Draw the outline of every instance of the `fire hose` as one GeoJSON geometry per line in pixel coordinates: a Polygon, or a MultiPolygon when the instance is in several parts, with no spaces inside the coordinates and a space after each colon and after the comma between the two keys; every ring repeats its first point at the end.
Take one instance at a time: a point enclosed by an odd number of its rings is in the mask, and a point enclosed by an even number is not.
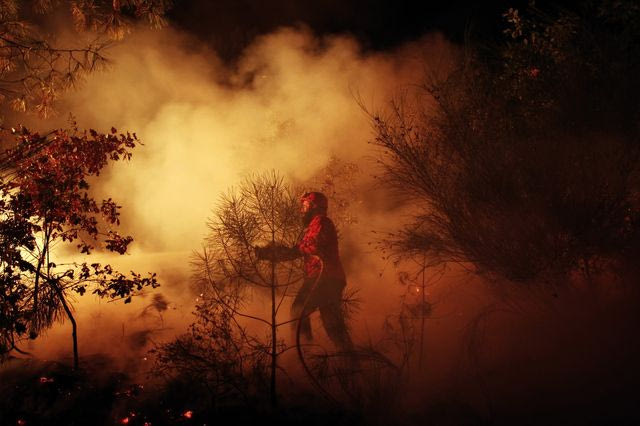
{"type": "MultiPolygon", "coordinates": [[[[308,310],[311,297],[318,286],[324,272],[324,263],[320,257],[316,255],[310,255],[317,260],[320,266],[320,270],[318,274],[306,295],[304,301],[299,318],[297,318],[298,323],[296,328],[295,337],[295,342],[298,358],[304,370],[312,384],[329,402],[337,406],[341,405],[320,382],[315,376],[306,361],[300,340],[301,334],[302,320],[311,314],[308,310]]],[[[386,357],[378,353],[368,354],[373,359],[399,371],[397,366],[386,357]]]]}
{"type": "Polygon", "coordinates": [[[296,329],[295,341],[298,357],[304,370],[315,388],[330,402],[337,405],[340,403],[326,390],[315,376],[307,364],[305,359],[300,340],[302,321],[305,316],[307,317],[310,315],[307,311],[311,296],[318,285],[324,271],[324,264],[321,258],[316,255],[311,255],[318,260],[320,266],[320,270],[305,298],[296,329]]]}
{"type": "MultiPolygon", "coordinates": [[[[296,332],[295,341],[298,357],[303,367],[313,386],[331,403],[339,407],[340,404],[336,398],[334,398],[328,390],[324,388],[317,378],[316,378],[306,362],[300,341],[302,319],[306,316],[311,315],[307,311],[311,296],[318,285],[324,271],[324,263],[320,257],[316,255],[311,255],[318,260],[320,266],[320,270],[310,289],[305,298],[301,314],[298,320],[298,324],[296,328],[296,332]]],[[[399,368],[385,356],[379,353],[369,354],[369,356],[373,359],[395,369],[399,372],[399,368]]],[[[352,356],[356,354],[353,352],[352,356]]]]}

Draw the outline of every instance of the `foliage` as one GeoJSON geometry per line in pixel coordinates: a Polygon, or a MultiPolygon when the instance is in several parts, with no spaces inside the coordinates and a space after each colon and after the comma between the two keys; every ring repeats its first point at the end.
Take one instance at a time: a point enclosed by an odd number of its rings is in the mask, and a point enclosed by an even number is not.
{"type": "Polygon", "coordinates": [[[639,73],[640,10],[631,2],[605,2],[589,3],[579,15],[564,11],[551,16],[533,8],[526,17],[511,9],[505,15],[510,25],[505,32],[508,39],[504,44],[487,49],[470,47],[459,59],[456,69],[443,80],[428,82],[421,88],[423,101],[414,106],[397,102],[390,116],[372,116],[376,135],[375,144],[382,148],[387,177],[401,192],[416,201],[421,210],[414,221],[389,239],[389,248],[400,256],[428,255],[438,261],[472,262],[478,271],[522,282],[582,270],[587,277],[594,268],[603,267],[613,260],[631,259],[638,243],[638,225],[640,217],[638,169],[640,150],[638,128],[640,84],[635,76],[639,73]]]}
{"type": "Polygon", "coordinates": [[[74,362],[77,366],[76,324],[71,311],[71,294],[84,295],[88,290],[100,297],[123,298],[127,304],[134,293],[148,287],[155,288],[158,284],[154,273],[146,277],[134,272],[128,275],[116,271],[109,265],[81,263],[60,263],[55,261],[55,247],[62,243],[67,250],[74,244],[78,253],[88,255],[97,248],[124,255],[133,237],[120,235],[116,229],[120,222],[120,206],[110,198],[99,202],[90,195],[90,178],[99,176],[101,170],[110,162],[129,159],[137,141],[135,134],[119,134],[112,128],[110,133],[104,134],[93,131],[79,133],[77,129],[56,131],[44,136],[22,128],[15,132],[17,139],[15,153],[9,153],[17,165],[0,185],[0,253],[1,257],[0,298],[0,355],[5,356],[25,337],[36,338],[38,333],[62,318],[63,311],[72,323],[74,342],[74,362]]]}
{"type": "Polygon", "coordinates": [[[137,21],[146,20],[153,28],[165,25],[163,16],[170,6],[170,0],[126,0],[118,1],[96,0],[69,1],[63,0],[34,0],[28,9],[15,0],[5,0],[0,3],[0,102],[7,103],[19,111],[34,110],[45,117],[53,111],[54,102],[60,91],[70,88],[85,74],[93,71],[107,62],[104,52],[112,40],[122,39],[137,21]],[[63,4],[68,6],[71,22],[63,23],[68,27],[74,27],[79,32],[90,32],[92,41],[74,46],[58,47],[53,36],[47,35],[53,19],[48,17],[63,4]],[[34,13],[42,17],[34,18],[34,13]],[[44,21],[39,26],[38,21],[44,21]]]}
{"type": "MultiPolygon", "coordinates": [[[[255,253],[255,246],[262,246],[274,241],[282,245],[291,247],[296,243],[302,231],[302,224],[299,213],[299,203],[296,190],[284,183],[283,178],[274,173],[259,175],[246,179],[237,189],[222,197],[215,216],[208,224],[210,232],[206,240],[203,250],[195,264],[201,273],[200,278],[206,287],[217,281],[228,286],[232,284],[242,288],[248,285],[256,289],[270,289],[272,285],[270,263],[257,260],[255,253]]],[[[300,268],[296,268],[296,264],[278,263],[275,278],[280,282],[275,284],[283,290],[301,278],[300,268]]]]}
{"type": "MultiPolygon", "coordinates": [[[[123,298],[128,302],[132,293],[148,286],[157,287],[155,275],[144,277],[133,272],[129,276],[115,271],[110,265],[72,263],[64,265],[51,261],[53,247],[59,242],[76,243],[79,253],[89,255],[98,242],[108,251],[124,254],[132,240],[130,236],[121,236],[115,229],[119,223],[119,207],[111,198],[98,202],[90,197],[88,178],[98,175],[107,162],[129,158],[136,141],[135,135],[118,135],[114,128],[110,134],[100,134],[92,130],[81,135],[75,128],[70,131],[59,130],[44,136],[21,129],[15,132],[20,143],[0,154],[0,235],[2,247],[2,291],[0,295],[0,357],[7,355],[26,336],[33,338],[65,315],[72,322],[74,346],[74,365],[78,363],[76,326],[69,299],[71,293],[84,294],[89,287],[99,297],[123,298]]],[[[73,86],[80,77],[106,63],[104,49],[114,40],[122,38],[138,20],[147,20],[154,28],[163,25],[163,16],[170,4],[168,0],[134,0],[118,1],[88,0],[78,1],[38,0],[23,4],[14,0],[0,1],[0,103],[21,111],[34,110],[43,116],[49,115],[60,92],[73,86]],[[65,4],[78,34],[75,45],[60,48],[50,31],[57,24],[53,17],[65,4]],[[85,44],[82,40],[86,35],[94,40],[85,44]]],[[[68,21],[62,25],[72,26],[68,21]]]]}
{"type": "Polygon", "coordinates": [[[196,322],[191,325],[188,333],[180,336],[173,341],[162,345],[152,351],[156,356],[156,368],[153,373],[163,377],[177,378],[200,390],[207,398],[207,406],[217,409],[222,406],[234,406],[238,404],[249,406],[253,405],[257,395],[264,395],[268,393],[268,355],[265,347],[255,340],[249,337],[233,318],[233,311],[238,308],[236,298],[226,298],[225,304],[231,303],[228,308],[214,299],[204,299],[196,308],[196,322]],[[247,338],[251,339],[252,345],[247,344],[247,338]]]}

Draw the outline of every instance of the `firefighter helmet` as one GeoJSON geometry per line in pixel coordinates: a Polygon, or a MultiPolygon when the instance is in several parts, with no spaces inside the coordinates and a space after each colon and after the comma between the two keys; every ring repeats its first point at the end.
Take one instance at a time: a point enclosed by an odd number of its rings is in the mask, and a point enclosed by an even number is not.
{"type": "Polygon", "coordinates": [[[326,214],[328,207],[328,202],[327,198],[323,193],[319,192],[307,192],[303,194],[300,200],[301,202],[308,201],[310,205],[310,209],[321,213],[326,214]]]}

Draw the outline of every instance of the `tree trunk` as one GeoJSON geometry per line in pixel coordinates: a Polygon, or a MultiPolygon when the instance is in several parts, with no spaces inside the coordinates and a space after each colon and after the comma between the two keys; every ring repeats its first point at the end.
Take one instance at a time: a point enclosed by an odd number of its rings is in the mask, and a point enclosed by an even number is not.
{"type": "MultiPolygon", "coordinates": [[[[271,404],[272,408],[276,408],[278,404],[277,397],[276,379],[277,357],[277,350],[276,346],[277,340],[277,328],[276,315],[277,311],[276,298],[276,272],[275,274],[276,263],[273,258],[271,261],[271,333],[272,340],[271,345],[271,379],[270,383],[271,399],[271,404]]],[[[273,226],[275,215],[273,203],[272,200],[271,213],[271,221],[273,226]]],[[[275,227],[272,227],[271,238],[272,236],[272,246],[275,246],[275,227]]]]}
{"type": "Polygon", "coordinates": [[[39,284],[42,266],[47,256],[48,252],[48,245],[49,235],[47,231],[48,230],[46,220],[44,225],[45,233],[41,254],[38,259],[34,281],[34,299],[32,312],[33,318],[31,325],[32,329],[31,332],[34,332],[41,327],[37,322],[38,316],[38,306],[39,284]]]}
{"type": "Polygon", "coordinates": [[[276,330],[277,325],[276,320],[276,294],[275,271],[275,262],[272,262],[272,275],[271,298],[271,332],[272,336],[271,349],[271,406],[275,408],[277,405],[276,382],[277,355],[276,346],[277,341],[276,330]]]}
{"type": "Polygon", "coordinates": [[[45,231],[42,248],[42,251],[38,259],[34,283],[34,299],[32,312],[33,318],[31,322],[31,328],[30,332],[35,335],[35,332],[40,329],[41,324],[39,324],[38,317],[38,305],[39,287],[42,267],[45,262],[47,262],[47,278],[49,275],[49,262],[48,264],[49,252],[48,248],[51,232],[49,225],[45,219],[43,227],[45,231]]]}
{"type": "Polygon", "coordinates": [[[78,346],[77,335],[77,324],[75,319],[67,303],[62,290],[58,287],[56,283],[51,282],[51,286],[53,287],[56,292],[71,323],[72,327],[73,354],[73,369],[77,370],[79,366],[78,346]]]}
{"type": "Polygon", "coordinates": [[[426,297],[425,293],[426,271],[426,254],[423,258],[422,280],[421,287],[421,305],[420,309],[421,317],[420,342],[419,361],[419,368],[422,369],[423,367],[424,342],[425,322],[425,315],[426,297]]]}

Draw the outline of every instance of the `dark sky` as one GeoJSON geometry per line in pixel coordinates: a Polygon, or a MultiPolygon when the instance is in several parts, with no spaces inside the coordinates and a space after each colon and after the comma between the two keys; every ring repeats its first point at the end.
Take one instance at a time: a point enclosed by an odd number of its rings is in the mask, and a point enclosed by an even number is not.
{"type": "MultiPolygon", "coordinates": [[[[461,42],[467,34],[480,39],[494,39],[499,36],[504,24],[501,14],[510,7],[524,9],[529,2],[525,0],[498,0],[478,1],[471,3],[458,0],[443,1],[387,0],[176,0],[175,7],[170,16],[173,22],[180,27],[197,35],[205,42],[212,44],[225,59],[232,59],[258,35],[269,32],[280,26],[290,26],[303,23],[320,35],[340,33],[350,33],[357,37],[366,49],[386,49],[416,38],[429,31],[441,31],[451,40],[461,42]]],[[[544,2],[548,6],[555,2],[544,2]]]]}

